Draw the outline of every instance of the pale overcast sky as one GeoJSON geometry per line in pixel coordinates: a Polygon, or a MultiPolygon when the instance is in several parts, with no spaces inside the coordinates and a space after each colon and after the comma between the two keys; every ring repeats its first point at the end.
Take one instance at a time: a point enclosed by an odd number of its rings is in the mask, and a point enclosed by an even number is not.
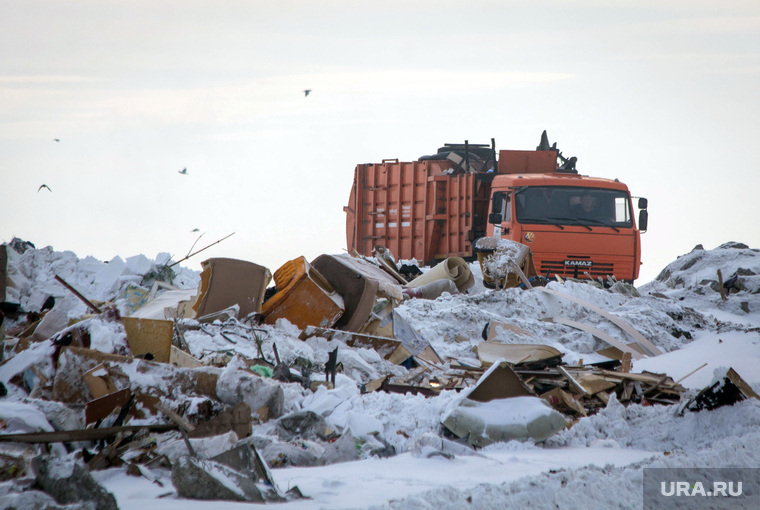
{"type": "Polygon", "coordinates": [[[577,156],[580,173],[622,180],[635,195],[649,198],[650,228],[643,236],[642,284],[654,278],[664,266],[699,243],[710,249],[730,240],[760,248],[759,164],[760,4],[756,1],[382,1],[67,1],[2,0],[0,14],[0,243],[17,236],[36,244],[104,259],[167,252],[183,257],[201,232],[197,249],[232,232],[237,234],[186,263],[193,268],[210,255],[238,258],[276,268],[291,258],[341,252],[345,247],[345,218],[342,208],[347,203],[355,165],[390,158],[413,160],[448,142],[497,143],[497,149],[534,149],[544,128],[566,156],[577,156]]]}

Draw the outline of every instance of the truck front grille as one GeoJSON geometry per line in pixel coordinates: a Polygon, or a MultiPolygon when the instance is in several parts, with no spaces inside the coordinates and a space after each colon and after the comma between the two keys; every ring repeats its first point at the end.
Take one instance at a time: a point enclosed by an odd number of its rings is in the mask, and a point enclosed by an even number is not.
{"type": "MultiPolygon", "coordinates": [[[[591,267],[566,266],[563,260],[545,260],[540,262],[540,268],[539,272],[542,276],[546,276],[548,271],[550,277],[556,275],[563,277],[569,277],[586,278],[585,273],[589,274],[593,277],[603,277],[614,274],[614,263],[600,263],[594,262],[591,267]]],[[[568,259],[577,260],[577,257],[568,257],[568,259]]],[[[586,259],[589,257],[582,257],[586,259]]]]}

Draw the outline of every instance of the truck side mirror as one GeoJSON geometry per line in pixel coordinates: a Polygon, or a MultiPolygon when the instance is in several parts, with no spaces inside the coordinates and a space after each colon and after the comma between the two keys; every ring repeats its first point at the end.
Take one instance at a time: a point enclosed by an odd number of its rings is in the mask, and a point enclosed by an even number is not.
{"type": "Polygon", "coordinates": [[[641,209],[639,215],[638,227],[640,231],[645,231],[647,230],[648,222],[648,211],[645,209],[641,209]]]}
{"type": "Polygon", "coordinates": [[[648,204],[648,200],[645,198],[639,198],[638,201],[638,208],[641,209],[647,209],[648,204]]]}
{"type": "Polygon", "coordinates": [[[503,220],[502,214],[500,213],[490,213],[488,221],[492,224],[500,224],[503,220]]]}
{"type": "Polygon", "coordinates": [[[502,214],[502,205],[504,198],[504,193],[498,191],[493,193],[492,200],[492,214],[502,214]]]}

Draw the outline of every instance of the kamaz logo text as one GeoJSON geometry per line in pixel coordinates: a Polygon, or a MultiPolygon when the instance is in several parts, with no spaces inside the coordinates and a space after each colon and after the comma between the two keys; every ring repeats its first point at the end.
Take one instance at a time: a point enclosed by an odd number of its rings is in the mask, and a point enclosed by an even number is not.
{"type": "Polygon", "coordinates": [[[565,260],[564,262],[564,266],[569,266],[588,267],[592,267],[593,263],[593,261],[589,260],[565,260]]]}

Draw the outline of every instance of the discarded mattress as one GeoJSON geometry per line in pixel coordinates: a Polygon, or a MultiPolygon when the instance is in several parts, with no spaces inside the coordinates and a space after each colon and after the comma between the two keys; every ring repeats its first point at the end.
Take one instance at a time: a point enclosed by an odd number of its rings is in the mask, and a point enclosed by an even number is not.
{"type": "Polygon", "coordinates": [[[330,328],[340,319],[344,312],[344,300],[324,277],[306,261],[305,257],[299,257],[284,264],[273,274],[277,292],[264,303],[261,310],[266,324],[273,324],[278,318],[284,318],[302,330],[309,326],[330,328]]]}

